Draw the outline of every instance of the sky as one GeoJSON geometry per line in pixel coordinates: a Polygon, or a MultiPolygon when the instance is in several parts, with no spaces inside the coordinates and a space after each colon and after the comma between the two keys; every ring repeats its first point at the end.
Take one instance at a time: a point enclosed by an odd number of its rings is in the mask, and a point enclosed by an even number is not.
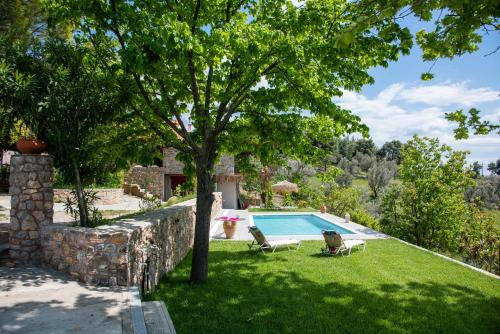
{"type": "MultiPolygon", "coordinates": [[[[486,166],[490,162],[500,159],[500,136],[496,134],[485,136],[472,136],[467,140],[455,140],[453,136],[454,124],[444,119],[444,114],[459,109],[467,110],[474,107],[480,110],[484,119],[499,124],[500,118],[500,51],[485,57],[500,45],[500,33],[484,36],[479,51],[449,60],[438,60],[432,69],[435,78],[430,81],[420,81],[420,75],[430,69],[431,63],[421,61],[421,51],[415,46],[410,55],[401,57],[398,62],[391,63],[388,68],[373,68],[370,73],[376,81],[373,85],[365,86],[360,93],[347,91],[335,102],[359,116],[370,129],[370,134],[375,143],[380,146],[386,141],[397,139],[404,142],[415,134],[436,138],[458,150],[470,150],[468,162],[478,161],[486,166]]],[[[428,26],[411,18],[406,24],[413,33],[428,26]]]]}

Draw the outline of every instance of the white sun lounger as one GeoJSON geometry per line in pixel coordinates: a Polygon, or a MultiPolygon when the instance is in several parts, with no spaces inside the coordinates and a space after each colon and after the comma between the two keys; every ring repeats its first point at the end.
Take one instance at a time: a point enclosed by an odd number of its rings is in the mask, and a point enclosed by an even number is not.
{"type": "Polygon", "coordinates": [[[288,239],[270,240],[268,241],[264,235],[260,230],[260,229],[255,226],[249,226],[249,232],[253,235],[254,239],[253,243],[248,245],[250,250],[256,245],[264,254],[266,249],[270,249],[274,253],[277,248],[282,246],[284,247],[286,246],[289,250],[291,245],[295,245],[297,251],[300,246],[300,241],[295,239],[288,239]]]}
{"type": "Polygon", "coordinates": [[[354,247],[359,247],[363,246],[363,251],[365,250],[366,244],[365,240],[343,239],[340,234],[335,231],[323,231],[322,233],[326,243],[326,248],[322,249],[323,253],[332,255],[336,255],[340,253],[344,256],[344,252],[348,252],[348,256],[354,247]],[[334,249],[335,251],[333,252],[329,249],[334,249]]]}

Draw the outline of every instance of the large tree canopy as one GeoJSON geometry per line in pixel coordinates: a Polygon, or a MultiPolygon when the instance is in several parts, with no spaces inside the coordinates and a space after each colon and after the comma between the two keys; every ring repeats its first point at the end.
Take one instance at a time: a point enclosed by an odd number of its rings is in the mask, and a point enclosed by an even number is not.
{"type": "MultiPolygon", "coordinates": [[[[210,181],[215,160],[223,137],[228,140],[235,132],[232,124],[240,119],[261,120],[271,114],[286,125],[308,113],[327,118],[335,125],[337,134],[356,131],[366,133],[367,129],[356,116],[334,104],[331,98],[342,95],[342,89],[357,90],[373,81],[367,71],[374,66],[387,66],[389,61],[396,61],[401,53],[407,54],[412,46],[412,37],[409,30],[400,25],[401,19],[413,13],[426,20],[431,19],[433,10],[447,8],[450,14],[458,17],[451,22],[453,36],[475,35],[475,30],[482,24],[491,24],[488,12],[475,10],[475,1],[466,12],[456,7],[454,1],[343,1],[323,0],[301,2],[296,6],[286,0],[210,0],[161,1],[151,0],[47,0],[55,18],[72,21],[78,28],[77,34],[96,45],[107,45],[110,52],[116,52],[118,57],[112,66],[118,66],[135,81],[132,106],[167,143],[192,157],[196,166],[198,200],[191,281],[207,280],[208,233],[212,198],[210,181]],[[184,122],[188,115],[192,120],[194,131],[189,132],[184,122]],[[480,20],[459,20],[463,16],[481,16],[480,20]]],[[[443,21],[435,35],[421,33],[418,41],[425,47],[427,59],[473,50],[478,38],[459,43],[450,39],[449,31],[440,29],[449,23],[443,21]],[[450,51],[442,54],[434,52],[444,42],[450,51]]],[[[272,126],[273,135],[281,139],[298,134],[290,126],[272,126]]]]}

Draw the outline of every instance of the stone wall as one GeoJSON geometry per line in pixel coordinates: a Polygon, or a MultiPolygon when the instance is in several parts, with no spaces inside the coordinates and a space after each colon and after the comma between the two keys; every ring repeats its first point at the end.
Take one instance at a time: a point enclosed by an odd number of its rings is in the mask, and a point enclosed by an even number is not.
{"type": "MultiPolygon", "coordinates": [[[[121,285],[125,286],[138,285],[145,292],[154,286],[162,275],[170,271],[185,257],[192,245],[194,236],[195,200],[190,200],[176,205],[132,218],[122,220],[113,225],[107,225],[92,229],[59,225],[43,226],[42,233],[43,261],[60,271],[65,271],[87,283],[99,285],[121,285]]],[[[222,199],[220,193],[214,193],[215,199],[212,208],[212,218],[220,211],[222,199]]]]}
{"type": "Polygon", "coordinates": [[[11,206],[9,232],[10,256],[15,262],[22,263],[39,263],[41,260],[41,249],[40,228],[51,225],[53,221],[53,190],[52,186],[53,168],[53,161],[52,157],[45,155],[33,155],[23,154],[12,156],[10,167],[10,184],[11,206]]]}
{"type": "Polygon", "coordinates": [[[184,174],[183,170],[184,166],[184,163],[175,159],[176,156],[178,152],[179,151],[173,148],[164,148],[163,151],[163,166],[165,169],[165,173],[171,175],[182,175],[184,174]]]}
{"type": "MultiPolygon", "coordinates": [[[[184,175],[183,169],[184,165],[183,162],[176,160],[175,158],[178,152],[176,149],[170,148],[164,148],[163,151],[163,165],[166,174],[173,175],[184,175]]],[[[234,157],[227,155],[223,155],[218,163],[215,164],[215,175],[230,175],[234,174],[235,168],[234,157]]]]}
{"type": "MultiPolygon", "coordinates": [[[[91,190],[96,191],[99,198],[95,203],[97,205],[104,205],[117,204],[123,202],[123,191],[120,187],[119,189],[93,189],[91,190]]],[[[71,189],[54,189],[54,202],[65,202],[67,197],[71,197],[71,189]]]]}
{"type": "Polygon", "coordinates": [[[234,173],[235,165],[234,161],[234,157],[226,155],[223,155],[220,159],[219,163],[216,164],[214,170],[215,168],[215,175],[233,175],[234,173]]]}
{"type": "Polygon", "coordinates": [[[162,167],[153,166],[149,167],[137,166],[132,166],[127,174],[125,181],[130,185],[137,184],[148,192],[157,196],[163,200],[164,196],[164,181],[165,169],[162,167]]]}

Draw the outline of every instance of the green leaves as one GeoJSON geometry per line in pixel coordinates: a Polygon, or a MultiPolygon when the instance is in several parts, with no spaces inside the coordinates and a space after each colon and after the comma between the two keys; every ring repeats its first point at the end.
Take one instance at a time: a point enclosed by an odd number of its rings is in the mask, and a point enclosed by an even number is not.
{"type": "Polygon", "coordinates": [[[434,77],[434,75],[432,73],[428,72],[424,73],[422,73],[421,76],[421,80],[425,81],[429,81],[433,79],[434,77]]]}
{"type": "Polygon", "coordinates": [[[466,219],[468,208],[463,195],[466,188],[474,184],[471,173],[466,167],[466,152],[454,151],[446,145],[440,145],[437,139],[422,138],[414,136],[402,150],[402,162],[400,166],[400,174],[401,186],[394,187],[384,196],[382,204],[383,214],[381,222],[387,232],[391,234],[430,249],[436,248],[450,250],[457,250],[458,234],[466,219]]]}
{"type": "Polygon", "coordinates": [[[480,114],[479,109],[471,108],[468,112],[467,116],[462,109],[449,113],[445,113],[445,118],[449,121],[453,122],[458,123],[458,127],[454,129],[455,139],[465,139],[469,138],[469,133],[472,131],[474,135],[485,135],[496,132],[498,134],[500,134],[500,124],[492,124],[488,121],[481,121],[479,114],[480,114]]]}

